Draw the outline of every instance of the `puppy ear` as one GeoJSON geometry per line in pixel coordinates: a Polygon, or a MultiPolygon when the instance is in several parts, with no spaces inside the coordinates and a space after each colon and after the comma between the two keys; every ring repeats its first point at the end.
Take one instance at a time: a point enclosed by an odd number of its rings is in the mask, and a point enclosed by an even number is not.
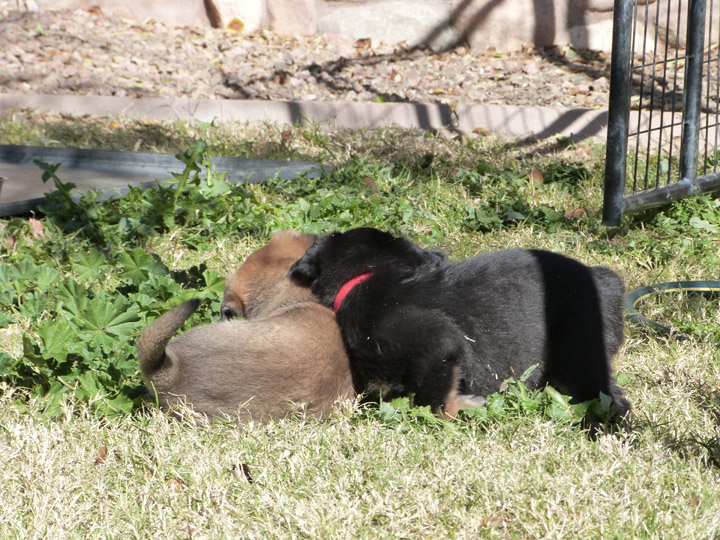
{"type": "Polygon", "coordinates": [[[413,247],[415,252],[424,265],[429,265],[433,267],[438,267],[447,261],[447,255],[441,251],[437,250],[424,249],[408,241],[409,244],[413,247]]]}
{"type": "Polygon", "coordinates": [[[289,271],[290,278],[304,285],[309,285],[319,276],[320,272],[318,252],[319,251],[322,238],[317,238],[303,256],[292,265],[289,271]]]}
{"type": "Polygon", "coordinates": [[[437,250],[426,250],[428,257],[428,262],[432,262],[438,264],[443,263],[447,261],[447,256],[444,252],[437,250]]]}

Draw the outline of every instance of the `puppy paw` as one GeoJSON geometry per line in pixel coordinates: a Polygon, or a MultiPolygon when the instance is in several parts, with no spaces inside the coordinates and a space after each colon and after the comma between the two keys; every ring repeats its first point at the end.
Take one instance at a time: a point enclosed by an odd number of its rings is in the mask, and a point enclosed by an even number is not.
{"type": "Polygon", "coordinates": [[[479,407],[484,405],[486,401],[485,396],[480,396],[468,394],[458,394],[451,392],[442,409],[442,415],[445,419],[452,420],[456,417],[458,412],[462,409],[472,406],[479,407]]]}
{"type": "Polygon", "coordinates": [[[486,398],[484,396],[480,396],[468,394],[461,394],[456,396],[456,404],[460,405],[458,410],[467,407],[472,406],[479,407],[484,406],[486,402],[486,398]]]}

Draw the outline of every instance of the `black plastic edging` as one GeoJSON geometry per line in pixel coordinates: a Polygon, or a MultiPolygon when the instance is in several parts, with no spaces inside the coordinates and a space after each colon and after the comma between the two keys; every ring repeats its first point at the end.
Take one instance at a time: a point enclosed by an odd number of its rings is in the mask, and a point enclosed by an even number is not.
{"type": "Polygon", "coordinates": [[[660,283],[636,289],[630,292],[626,295],[624,308],[625,316],[627,320],[647,327],[667,336],[683,341],[693,339],[678,331],[651,320],[641,315],[637,309],[637,306],[641,300],[648,296],[662,292],[669,291],[680,291],[691,292],[708,296],[720,296],[720,281],[713,281],[704,280],[700,281],[679,281],[660,283]]]}
{"type": "MultiPolygon", "coordinates": [[[[129,186],[151,189],[157,188],[157,182],[172,178],[172,172],[181,173],[186,166],[172,154],[140,152],[127,152],[95,150],[9,145],[0,145],[0,163],[27,165],[33,168],[35,159],[49,163],[63,163],[62,173],[67,174],[67,182],[72,182],[71,169],[116,173],[121,172],[138,178],[138,182],[129,182],[122,186],[99,189],[100,194],[96,201],[125,196],[129,191],[129,186]]],[[[301,175],[315,177],[321,174],[328,166],[307,162],[301,162],[223,157],[211,157],[211,163],[215,166],[217,173],[226,173],[226,180],[232,183],[259,183],[276,176],[285,179],[294,179],[301,175]]],[[[36,210],[46,200],[43,196],[24,200],[0,203],[0,217],[23,214],[36,210]]],[[[73,197],[78,198],[83,194],[79,190],[73,197]]],[[[42,174],[41,168],[37,168],[38,179],[42,174]]]]}

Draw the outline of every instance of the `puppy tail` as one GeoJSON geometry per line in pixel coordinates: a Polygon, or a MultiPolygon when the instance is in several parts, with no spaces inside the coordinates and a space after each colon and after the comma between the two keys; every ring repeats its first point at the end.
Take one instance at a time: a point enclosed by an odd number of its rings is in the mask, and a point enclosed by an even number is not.
{"type": "Polygon", "coordinates": [[[200,304],[200,299],[193,299],[185,302],[162,315],[150,324],[141,335],[137,343],[138,357],[141,371],[144,377],[148,379],[163,367],[166,360],[165,349],[169,341],[187,319],[196,311],[200,304]]]}

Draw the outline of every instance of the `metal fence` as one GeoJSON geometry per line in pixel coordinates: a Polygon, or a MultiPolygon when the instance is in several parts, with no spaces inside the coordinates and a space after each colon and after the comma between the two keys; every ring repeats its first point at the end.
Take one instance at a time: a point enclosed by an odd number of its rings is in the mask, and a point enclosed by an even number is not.
{"type": "Polygon", "coordinates": [[[603,219],[605,225],[618,226],[622,216],[689,196],[720,189],[720,76],[720,55],[718,49],[720,30],[720,9],[709,0],[615,0],[603,219]]]}

